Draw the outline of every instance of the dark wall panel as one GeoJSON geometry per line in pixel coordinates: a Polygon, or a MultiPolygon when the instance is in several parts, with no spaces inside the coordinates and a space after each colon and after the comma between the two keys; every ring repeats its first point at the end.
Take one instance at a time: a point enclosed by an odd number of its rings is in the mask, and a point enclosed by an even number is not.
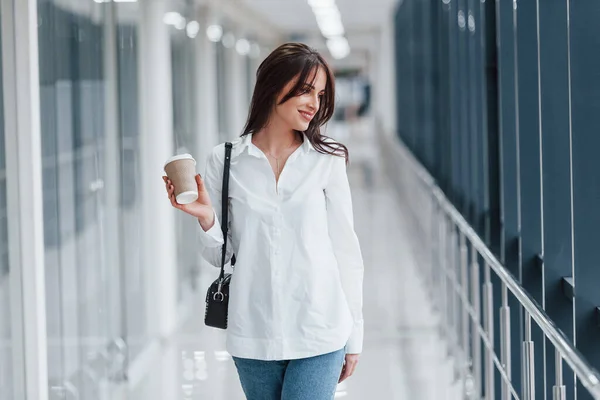
{"type": "MultiPolygon", "coordinates": [[[[571,133],[572,145],[572,175],[574,254],[574,262],[576,342],[579,349],[596,368],[600,369],[600,332],[596,309],[600,304],[600,268],[598,268],[598,228],[600,224],[600,180],[598,174],[600,170],[600,158],[598,152],[600,141],[598,130],[600,123],[600,54],[597,50],[600,46],[600,3],[595,0],[570,1],[571,95],[572,129],[571,133]]],[[[578,393],[579,399],[592,398],[578,393]]]]}
{"type": "MultiPolygon", "coordinates": [[[[543,182],[543,263],[545,294],[545,308],[547,313],[570,339],[574,339],[573,330],[573,304],[563,293],[562,278],[572,276],[572,241],[570,141],[570,120],[569,99],[567,2],[555,0],[539,2],[540,64],[540,81],[543,182]]],[[[563,376],[567,389],[567,398],[574,398],[573,375],[567,373],[563,376]]],[[[553,360],[555,349],[548,343],[546,354],[546,360],[553,360]]],[[[555,371],[553,362],[546,362],[547,376],[553,377],[555,371]]],[[[554,383],[550,378],[545,392],[551,393],[551,388],[554,383]]]]}
{"type": "MultiPolygon", "coordinates": [[[[437,181],[444,192],[501,261],[595,367],[600,370],[600,333],[597,309],[600,304],[600,269],[596,265],[598,243],[596,231],[600,225],[599,136],[596,131],[600,125],[600,51],[600,4],[592,0],[546,0],[526,1],[504,0],[403,0],[396,10],[396,56],[399,135],[437,181]]],[[[554,348],[532,322],[535,347],[536,398],[551,397],[554,380],[554,348]]],[[[513,386],[521,392],[521,348],[524,337],[524,312],[514,297],[509,295],[511,334],[511,377],[513,386]]],[[[498,354],[500,349],[500,331],[501,283],[494,278],[494,347],[498,354]]],[[[573,398],[575,391],[572,371],[565,365],[563,378],[568,398],[573,398]]],[[[579,387],[578,399],[587,399],[585,390],[579,387]]],[[[500,375],[496,374],[496,395],[499,396],[500,375]]]]}
{"type": "MultiPolygon", "coordinates": [[[[542,271],[538,261],[542,252],[541,181],[540,119],[537,23],[537,9],[536,2],[521,2],[516,11],[516,38],[517,128],[519,167],[519,189],[520,215],[519,223],[520,229],[520,259],[521,283],[539,304],[544,304],[542,271]]],[[[545,364],[543,348],[544,335],[536,324],[532,324],[532,340],[539,345],[535,354],[535,364],[539,366],[536,376],[536,391],[542,398],[544,391],[544,376],[542,368],[545,364]]]]}

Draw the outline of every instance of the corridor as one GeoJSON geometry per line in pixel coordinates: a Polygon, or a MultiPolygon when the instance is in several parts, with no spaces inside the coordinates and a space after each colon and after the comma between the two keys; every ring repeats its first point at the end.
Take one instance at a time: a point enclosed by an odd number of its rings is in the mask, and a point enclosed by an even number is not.
{"type": "MultiPolygon", "coordinates": [[[[351,400],[379,399],[386,400],[438,400],[459,398],[459,384],[454,382],[450,361],[441,342],[438,328],[411,252],[409,231],[391,183],[385,175],[380,164],[374,135],[353,131],[353,136],[345,126],[332,126],[339,139],[347,141],[352,162],[348,169],[353,195],[356,228],[362,248],[365,265],[364,296],[365,336],[364,350],[356,374],[338,386],[336,397],[351,400]]],[[[150,400],[171,399],[194,400],[244,400],[234,365],[225,349],[225,336],[223,331],[205,327],[203,323],[203,293],[199,293],[196,303],[199,309],[190,312],[187,320],[175,335],[163,344],[159,359],[151,363],[152,369],[140,382],[130,381],[131,390],[127,400],[150,400]]],[[[218,273],[216,269],[208,267],[202,271],[201,288],[207,287],[218,273]]]]}

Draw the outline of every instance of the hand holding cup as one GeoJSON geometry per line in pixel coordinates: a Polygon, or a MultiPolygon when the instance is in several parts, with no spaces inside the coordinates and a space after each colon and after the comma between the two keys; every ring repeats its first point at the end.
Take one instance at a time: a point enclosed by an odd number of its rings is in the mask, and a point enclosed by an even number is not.
{"type": "Polygon", "coordinates": [[[172,157],[165,165],[165,171],[167,175],[162,177],[165,183],[165,187],[172,206],[197,218],[205,230],[211,227],[214,221],[214,216],[211,201],[200,174],[194,174],[195,164],[195,160],[188,155],[172,157]]]}

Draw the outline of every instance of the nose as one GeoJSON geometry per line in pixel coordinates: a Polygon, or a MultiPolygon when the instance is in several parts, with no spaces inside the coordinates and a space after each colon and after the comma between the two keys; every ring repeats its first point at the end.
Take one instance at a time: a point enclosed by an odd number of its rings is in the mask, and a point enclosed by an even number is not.
{"type": "Polygon", "coordinates": [[[308,105],[309,108],[312,113],[313,111],[313,113],[317,111],[319,107],[319,102],[320,100],[318,95],[313,95],[308,105]]]}

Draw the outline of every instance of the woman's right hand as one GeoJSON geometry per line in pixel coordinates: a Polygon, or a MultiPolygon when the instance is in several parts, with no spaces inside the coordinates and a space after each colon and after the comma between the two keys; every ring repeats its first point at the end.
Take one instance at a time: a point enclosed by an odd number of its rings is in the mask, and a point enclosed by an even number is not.
{"type": "Polygon", "coordinates": [[[171,180],[167,176],[163,176],[163,180],[172,206],[197,218],[201,224],[205,229],[210,228],[214,222],[214,214],[210,198],[203,181],[200,175],[198,173],[195,178],[196,180],[198,192],[198,199],[194,202],[187,204],[181,204],[177,203],[174,191],[174,186],[171,180]]]}

